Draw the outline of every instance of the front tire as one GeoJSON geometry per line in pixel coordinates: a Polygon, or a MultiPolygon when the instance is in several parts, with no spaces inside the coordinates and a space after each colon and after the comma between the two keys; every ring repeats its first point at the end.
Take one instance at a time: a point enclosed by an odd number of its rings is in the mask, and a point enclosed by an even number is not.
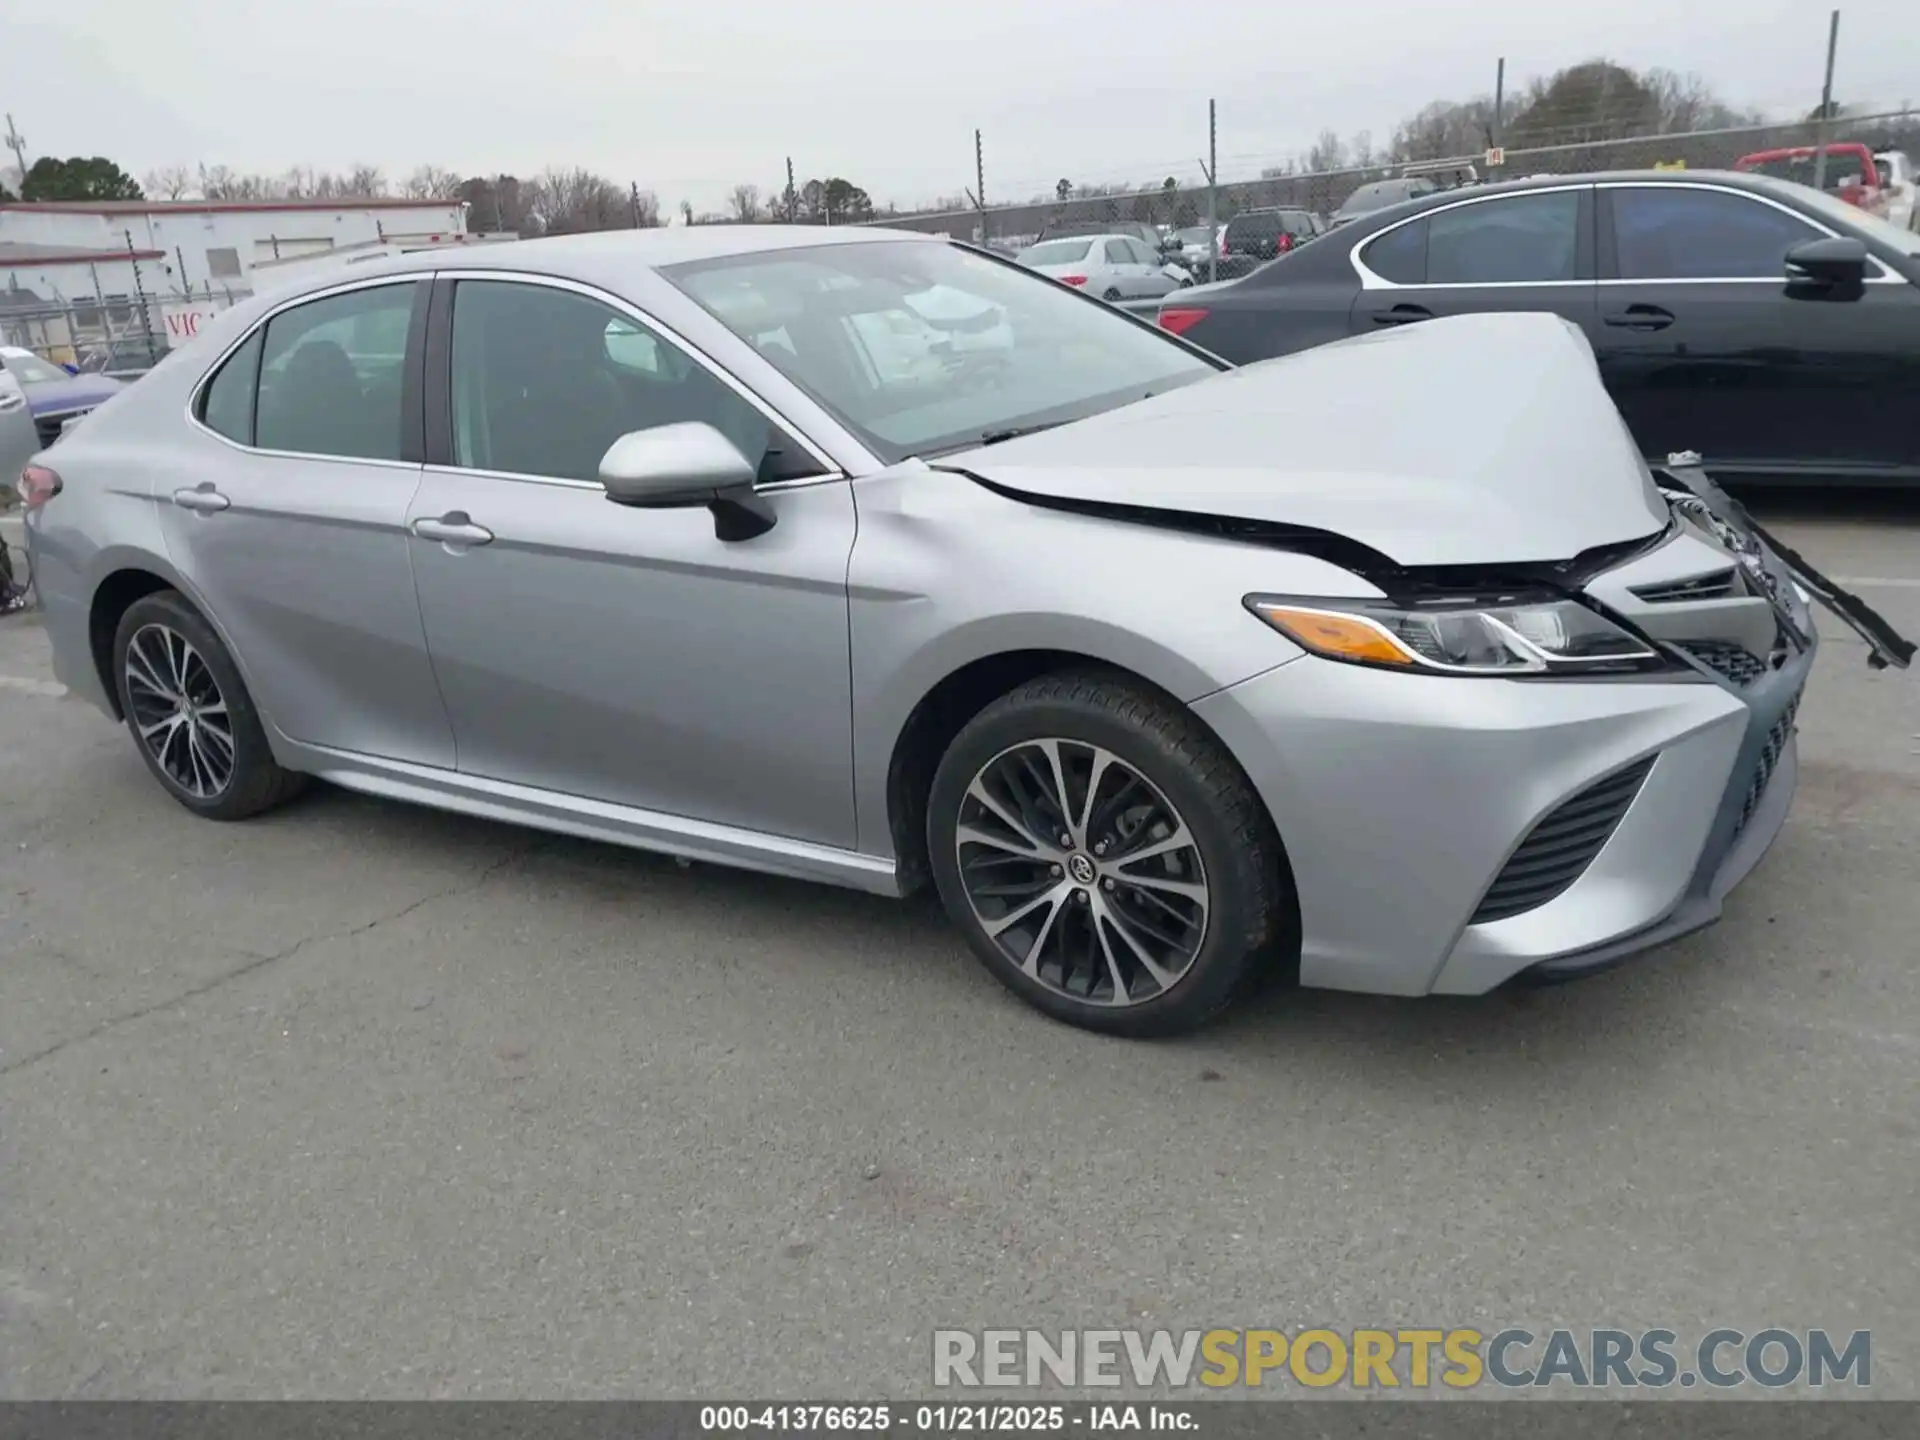
{"type": "Polygon", "coordinates": [[[945,907],[979,960],[1014,993],[1058,1020],[1093,1030],[1133,1037],[1190,1031],[1216,1016],[1240,992],[1286,932],[1294,906],[1279,837],[1251,784],[1219,740],[1177,702],[1120,677],[1078,670],[1043,676],[990,704],[959,733],[937,768],[928,805],[928,841],[932,872],[945,907]]]}
{"type": "Polygon", "coordinates": [[[303,788],[305,778],[276,764],[256,709],[225,646],[204,618],[175,591],[159,591],[134,602],[119,621],[111,652],[115,684],[125,722],[149,770],[173,798],[200,817],[223,821],[245,819],[282,803],[303,788]]]}

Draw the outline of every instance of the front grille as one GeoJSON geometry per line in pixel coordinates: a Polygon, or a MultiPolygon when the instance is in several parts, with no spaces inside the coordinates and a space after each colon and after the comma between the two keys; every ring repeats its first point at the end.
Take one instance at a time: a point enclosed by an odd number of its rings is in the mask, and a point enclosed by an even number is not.
{"type": "Polygon", "coordinates": [[[1614,832],[1654,764],[1653,756],[1593,784],[1566,801],[1536,824],[1493,882],[1469,923],[1481,924],[1507,918],[1542,906],[1569,888],[1582,875],[1614,832]]]}
{"type": "Polygon", "coordinates": [[[1800,697],[1796,695],[1780,718],[1769,731],[1745,794],[1739,821],[1734,832],[1736,836],[1744,830],[1767,787],[1789,740],[1792,736],[1800,697]]]}
{"type": "Polygon", "coordinates": [[[1658,604],[1730,598],[1744,594],[1733,567],[1688,579],[1634,587],[1632,593],[1638,598],[1649,603],[1658,604]]]}
{"type": "Polygon", "coordinates": [[[1722,641],[1701,640],[1681,643],[1681,648],[1735,685],[1746,687],[1768,671],[1768,663],[1739,645],[1722,641]]]}

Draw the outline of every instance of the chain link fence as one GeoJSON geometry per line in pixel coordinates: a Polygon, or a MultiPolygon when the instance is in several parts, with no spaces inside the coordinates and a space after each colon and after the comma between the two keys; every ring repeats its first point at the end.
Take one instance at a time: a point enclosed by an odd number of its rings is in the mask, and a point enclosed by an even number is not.
{"type": "Polygon", "coordinates": [[[192,339],[209,317],[251,295],[249,288],[212,283],[196,286],[149,289],[141,276],[129,292],[98,291],[85,295],[44,295],[28,289],[0,290],[0,345],[29,350],[50,363],[83,374],[100,373],[127,378],[147,371],[172,349],[192,339]]]}
{"type": "Polygon", "coordinates": [[[1094,195],[1060,194],[1047,199],[975,209],[889,215],[875,224],[945,234],[1011,249],[1030,242],[1053,226],[1115,225],[1183,229],[1223,224],[1244,211],[1274,207],[1297,208],[1323,218],[1331,217],[1362,184],[1414,174],[1431,175],[1439,184],[1659,168],[1699,170],[1730,170],[1739,158],[1760,151],[1822,144],[1864,143],[1875,151],[1903,150],[1920,160],[1920,110],[1906,109],[1840,119],[1827,124],[1812,120],[1732,128],[1595,139],[1505,150],[1498,165],[1489,166],[1486,152],[1311,171],[1269,170],[1252,179],[1222,180],[1213,186],[1168,180],[1158,187],[1094,195]]]}

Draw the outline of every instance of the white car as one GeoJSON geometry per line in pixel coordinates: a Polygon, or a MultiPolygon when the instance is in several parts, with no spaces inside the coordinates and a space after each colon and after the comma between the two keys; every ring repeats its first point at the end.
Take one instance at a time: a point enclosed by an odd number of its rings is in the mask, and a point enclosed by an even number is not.
{"type": "Polygon", "coordinates": [[[1126,234],[1099,234],[1046,240],[1021,252],[1015,259],[1021,264],[1062,283],[1079,288],[1108,301],[1162,297],[1181,287],[1181,281],[1167,272],[1164,261],[1147,244],[1126,234]]]}
{"type": "Polygon", "coordinates": [[[1920,231],[1920,206],[1916,206],[1916,176],[1913,162],[1905,151],[1888,151],[1875,154],[1875,163],[1881,174],[1882,189],[1887,205],[1886,218],[1899,229],[1920,231]]]}

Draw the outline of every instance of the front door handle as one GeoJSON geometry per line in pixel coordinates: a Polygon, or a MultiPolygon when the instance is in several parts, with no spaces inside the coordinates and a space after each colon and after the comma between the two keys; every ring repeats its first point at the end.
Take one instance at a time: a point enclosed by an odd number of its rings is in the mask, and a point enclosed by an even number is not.
{"type": "Polygon", "coordinates": [[[177,506],[201,513],[215,513],[230,508],[231,501],[215,489],[211,483],[204,483],[198,487],[177,489],[172,492],[172,500],[177,506]]]}
{"type": "Polygon", "coordinates": [[[1372,322],[1377,325],[1396,325],[1416,322],[1433,318],[1433,312],[1424,306],[1403,302],[1394,305],[1385,310],[1372,313],[1372,322]]]}
{"type": "Polygon", "coordinates": [[[437,518],[424,518],[413,521],[410,527],[413,534],[421,538],[454,546],[473,546],[487,544],[494,539],[493,532],[472,522],[466,512],[454,511],[437,518]]]}
{"type": "Polygon", "coordinates": [[[1611,327],[1647,332],[1656,331],[1666,328],[1674,323],[1675,317],[1671,312],[1659,306],[1648,304],[1630,304],[1622,311],[1606,316],[1604,323],[1611,327]]]}

